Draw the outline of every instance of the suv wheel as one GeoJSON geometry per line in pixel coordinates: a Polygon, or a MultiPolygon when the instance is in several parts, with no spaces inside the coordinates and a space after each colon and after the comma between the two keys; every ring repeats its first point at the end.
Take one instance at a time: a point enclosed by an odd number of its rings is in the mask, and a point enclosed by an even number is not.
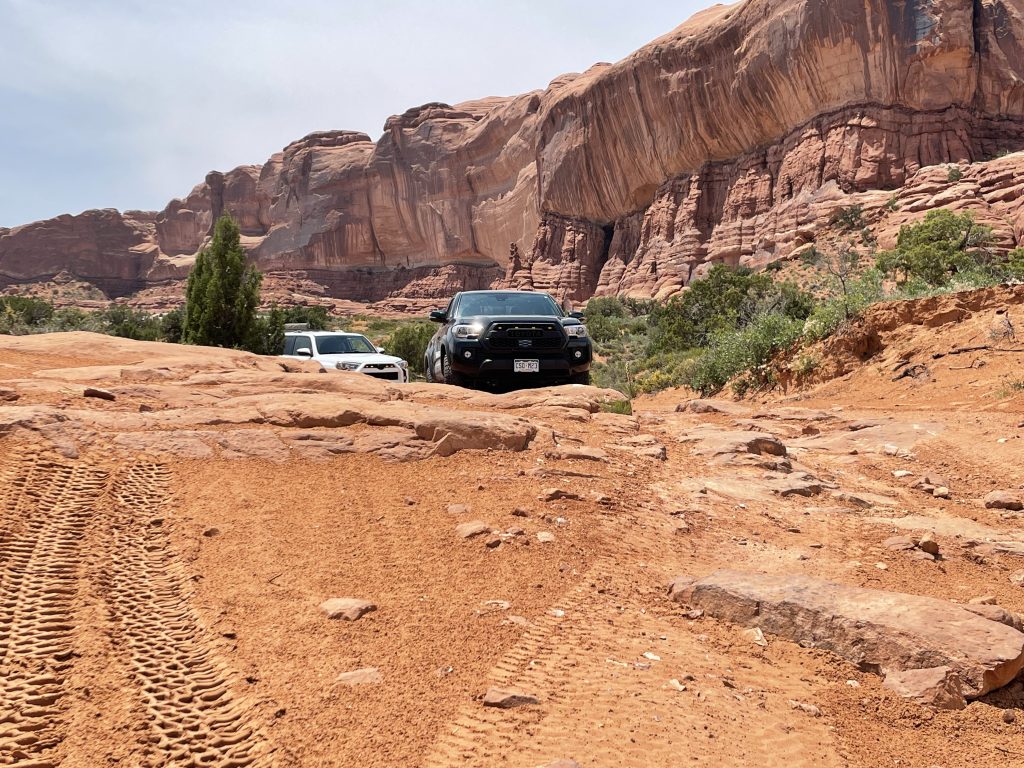
{"type": "Polygon", "coordinates": [[[462,374],[455,371],[451,368],[450,362],[447,354],[442,351],[441,361],[443,381],[446,384],[463,387],[468,387],[467,378],[462,374]]]}
{"type": "Polygon", "coordinates": [[[426,354],[424,360],[424,376],[427,383],[435,383],[434,368],[429,354],[426,354]]]}
{"type": "Polygon", "coordinates": [[[574,374],[570,376],[570,383],[574,384],[589,385],[591,382],[590,370],[585,372],[574,374]]]}

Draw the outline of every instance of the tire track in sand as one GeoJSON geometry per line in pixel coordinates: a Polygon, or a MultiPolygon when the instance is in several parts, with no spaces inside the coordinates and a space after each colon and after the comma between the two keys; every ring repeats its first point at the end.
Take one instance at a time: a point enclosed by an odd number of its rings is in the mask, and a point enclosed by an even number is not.
{"type": "Polygon", "coordinates": [[[136,463],[121,471],[114,482],[111,523],[106,538],[109,568],[99,579],[115,625],[114,644],[123,646],[145,704],[148,732],[142,739],[146,766],[215,766],[219,768],[263,768],[274,764],[272,752],[249,704],[232,695],[232,675],[221,663],[190,605],[189,577],[179,559],[174,554],[162,526],[153,523],[168,502],[169,471],[160,465],[136,463]]]}
{"type": "Polygon", "coordinates": [[[106,489],[107,473],[92,467],[47,460],[33,453],[13,460],[0,472],[0,764],[31,768],[56,768],[60,763],[59,749],[65,730],[65,683],[73,658],[73,609],[80,582],[82,540],[96,504],[106,489]]]}

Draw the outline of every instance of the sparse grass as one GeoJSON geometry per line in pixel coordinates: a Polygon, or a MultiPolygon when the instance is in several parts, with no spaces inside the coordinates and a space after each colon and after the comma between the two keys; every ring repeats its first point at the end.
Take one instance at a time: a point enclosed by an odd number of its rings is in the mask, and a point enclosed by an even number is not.
{"type": "Polygon", "coordinates": [[[632,415],[632,408],[631,401],[627,399],[615,400],[601,403],[599,407],[601,412],[621,414],[622,415],[632,415]]]}

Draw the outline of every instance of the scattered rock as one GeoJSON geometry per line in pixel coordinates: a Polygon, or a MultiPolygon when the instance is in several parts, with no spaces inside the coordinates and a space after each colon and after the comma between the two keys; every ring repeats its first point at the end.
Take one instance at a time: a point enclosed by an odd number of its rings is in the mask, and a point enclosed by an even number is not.
{"type": "Polygon", "coordinates": [[[1013,573],[1008,577],[1011,583],[1017,586],[1024,587],[1024,570],[1020,570],[1013,573]]]}
{"type": "Polygon", "coordinates": [[[972,605],[995,605],[997,601],[995,597],[990,595],[975,597],[970,599],[968,602],[972,605]]]}
{"type": "Polygon", "coordinates": [[[899,536],[895,536],[885,540],[882,545],[888,549],[894,551],[911,551],[917,547],[914,541],[910,536],[903,535],[899,536]]]}
{"type": "Polygon", "coordinates": [[[897,470],[892,473],[894,477],[900,479],[908,477],[913,476],[913,472],[906,470],[897,470]]]}
{"type": "Polygon", "coordinates": [[[701,428],[681,436],[680,441],[696,443],[695,453],[699,455],[711,455],[748,453],[759,455],[786,456],[787,452],[785,445],[775,436],[766,432],[724,430],[709,428],[701,428]]]}
{"type": "Polygon", "coordinates": [[[482,702],[484,706],[502,709],[507,709],[530,705],[539,704],[539,699],[533,695],[514,689],[504,689],[492,687],[484,695],[482,702]]]}
{"type": "Polygon", "coordinates": [[[951,495],[949,488],[944,486],[940,486],[932,489],[932,495],[937,498],[945,499],[949,499],[951,495]]]}
{"type": "Polygon", "coordinates": [[[352,686],[368,684],[377,684],[382,681],[382,677],[378,669],[374,667],[368,667],[341,673],[336,677],[336,682],[352,686]]]}
{"type": "Polygon", "coordinates": [[[996,490],[985,496],[983,500],[985,507],[989,509],[998,509],[1014,511],[1019,511],[1024,510],[1024,493],[1012,490],[996,490]]]}
{"type": "Polygon", "coordinates": [[[94,398],[110,401],[116,400],[116,395],[108,390],[92,387],[86,387],[83,391],[83,397],[94,398]]]}
{"type": "Polygon", "coordinates": [[[530,512],[526,509],[517,507],[511,513],[513,516],[525,518],[530,516],[530,512]]]}
{"type": "Polygon", "coordinates": [[[707,399],[695,399],[676,405],[676,412],[687,412],[699,414],[719,413],[727,415],[741,417],[747,416],[751,413],[749,409],[741,405],[726,401],[707,399]]]}
{"type": "Polygon", "coordinates": [[[472,508],[470,505],[458,503],[448,504],[447,510],[450,514],[457,515],[466,515],[472,513],[472,508]]]}
{"type": "Polygon", "coordinates": [[[203,530],[202,534],[204,537],[211,538],[218,536],[222,533],[218,528],[214,527],[210,527],[203,530]]]}
{"type": "Polygon", "coordinates": [[[3,387],[0,387],[0,401],[7,402],[13,402],[18,400],[21,396],[15,390],[3,387]]]}
{"type": "Polygon", "coordinates": [[[463,539],[468,539],[490,533],[492,529],[490,525],[481,521],[471,521],[457,525],[455,529],[457,535],[463,539]]]}
{"type": "Polygon", "coordinates": [[[538,766],[538,768],[581,768],[580,764],[573,760],[567,759],[560,759],[550,763],[546,764],[542,766],[538,766]]]}
{"type": "Polygon", "coordinates": [[[581,500],[580,496],[572,492],[557,488],[547,488],[549,489],[544,489],[540,497],[544,501],[551,501],[563,499],[570,500],[581,500]]]}
{"type": "Polygon", "coordinates": [[[829,650],[865,669],[877,670],[884,675],[919,668],[925,658],[933,667],[948,666],[962,680],[964,696],[971,700],[1011,681],[1024,667],[1024,633],[971,612],[965,607],[940,599],[851,586],[797,575],[777,576],[722,570],[695,582],[674,599],[702,609],[714,617],[753,627],[806,646],[829,650]]]}
{"type": "Polygon", "coordinates": [[[1003,711],[1002,715],[1002,719],[1004,723],[1009,724],[1013,724],[1016,720],[1016,716],[1013,710],[1008,709],[1003,711]]]}
{"type": "Polygon", "coordinates": [[[966,707],[967,703],[962,690],[962,683],[957,673],[948,666],[906,670],[892,672],[886,675],[883,686],[903,697],[921,704],[943,709],[958,710],[966,707]]]}
{"type": "Polygon", "coordinates": [[[551,543],[555,541],[555,537],[552,533],[545,531],[541,531],[536,534],[537,542],[544,543],[551,543]]]}
{"type": "Polygon", "coordinates": [[[760,628],[754,627],[743,632],[743,635],[753,643],[761,647],[768,647],[768,642],[760,628]]]}
{"type": "Polygon", "coordinates": [[[607,462],[609,458],[607,453],[599,448],[583,446],[573,448],[561,447],[545,452],[545,456],[550,459],[559,460],[585,460],[601,462],[607,462]]]}
{"type": "Polygon", "coordinates": [[[929,532],[917,537],[916,547],[936,558],[939,554],[940,549],[938,544],[929,532]]]}
{"type": "Polygon", "coordinates": [[[333,620],[340,619],[350,621],[357,620],[367,613],[376,610],[377,606],[369,601],[353,598],[331,598],[319,604],[320,610],[327,618],[333,620]]]}
{"type": "Polygon", "coordinates": [[[822,712],[818,707],[814,705],[801,702],[794,700],[789,700],[788,703],[792,709],[801,711],[813,717],[822,717],[822,712]]]}

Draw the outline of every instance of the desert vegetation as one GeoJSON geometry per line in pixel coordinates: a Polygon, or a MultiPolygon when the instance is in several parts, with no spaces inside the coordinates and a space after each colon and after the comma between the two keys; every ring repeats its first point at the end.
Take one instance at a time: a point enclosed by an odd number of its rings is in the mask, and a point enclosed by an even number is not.
{"type": "MultiPolygon", "coordinates": [[[[893,249],[879,251],[859,205],[838,210],[831,219],[838,237],[831,242],[809,245],[799,256],[808,278],[804,287],[785,277],[776,263],[761,271],[717,264],[680,294],[665,302],[626,297],[597,297],[587,302],[586,322],[596,350],[594,382],[632,396],[684,385],[706,396],[728,387],[736,394],[771,387],[775,382],[771,361],[783,350],[791,353],[797,374],[809,374],[817,365],[809,346],[836,333],[876,302],[922,297],[1024,279],[1024,247],[1002,254],[994,248],[991,228],[976,223],[970,214],[941,209],[929,212],[921,222],[902,227],[893,249]]],[[[356,330],[409,362],[412,374],[422,376],[422,358],[435,326],[424,321],[355,316],[335,317],[323,306],[296,306],[258,311],[260,274],[244,265],[236,224],[227,217],[219,221],[211,245],[201,253],[190,279],[185,308],[156,316],[121,304],[94,313],[72,308],[59,309],[43,299],[15,296],[0,297],[0,333],[17,334],[73,330],[87,330],[132,339],[205,344],[276,355],[285,323],[307,323],[313,329],[356,330]]]]}

